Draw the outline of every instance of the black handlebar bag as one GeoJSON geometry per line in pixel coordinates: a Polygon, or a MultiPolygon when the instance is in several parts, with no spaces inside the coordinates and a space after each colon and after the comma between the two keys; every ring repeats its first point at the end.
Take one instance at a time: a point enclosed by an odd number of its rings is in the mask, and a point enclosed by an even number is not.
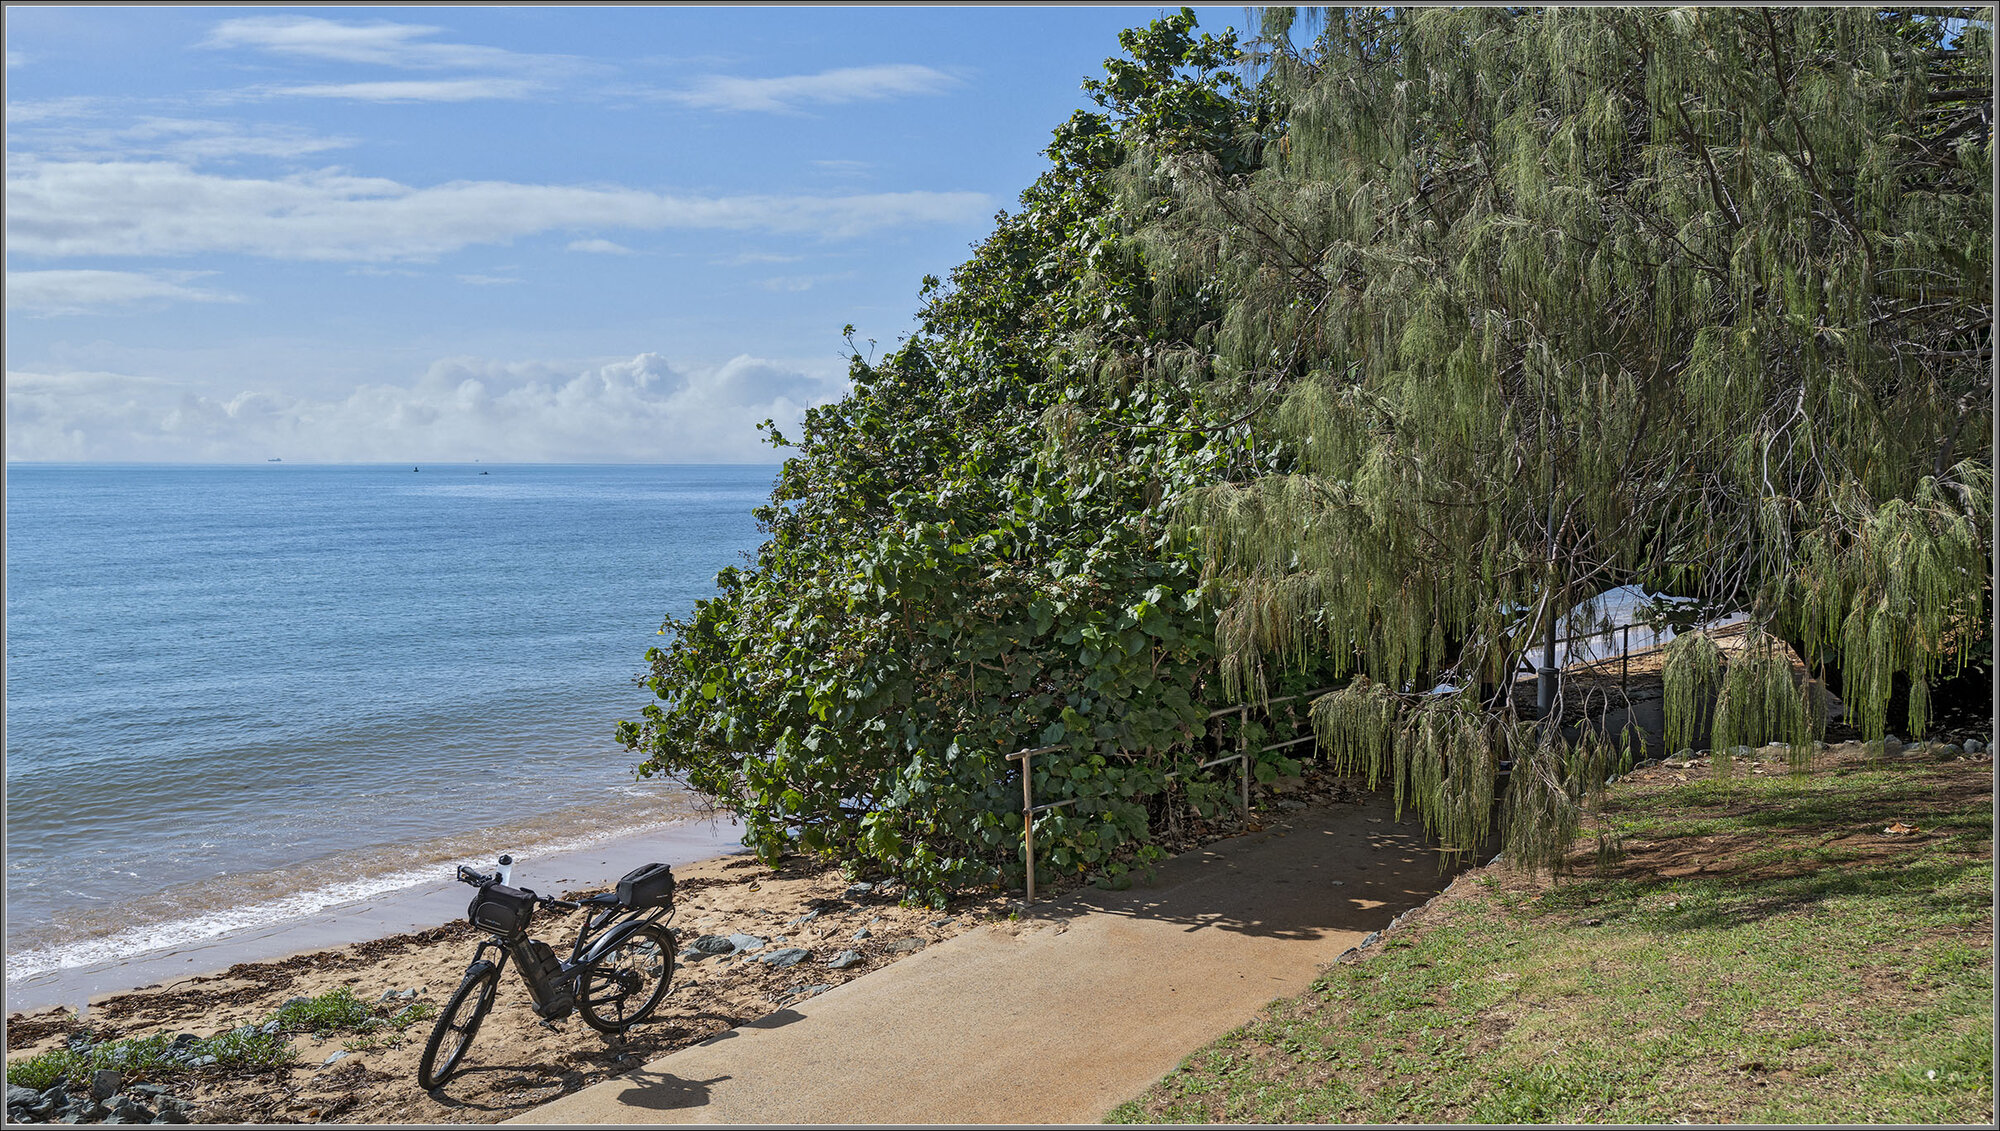
{"type": "Polygon", "coordinates": [[[515,939],[525,935],[533,912],[534,896],[520,889],[496,883],[481,888],[468,908],[468,918],[472,924],[507,939],[515,939]]]}

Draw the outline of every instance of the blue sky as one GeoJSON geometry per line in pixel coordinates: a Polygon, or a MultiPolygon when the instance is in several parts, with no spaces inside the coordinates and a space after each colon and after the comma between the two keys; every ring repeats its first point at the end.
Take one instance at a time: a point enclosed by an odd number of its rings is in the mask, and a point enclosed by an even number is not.
{"type": "MultiPolygon", "coordinates": [[[[7,456],[8,460],[762,462],[778,458],[753,431],[767,415],[783,422],[844,392],[841,325],[888,345],[911,329],[920,277],[949,271],[1042,168],[1048,132],[1088,100],[1077,85],[1117,52],[1116,34],[1173,8],[1081,8],[7,8],[7,456]]],[[[1202,8],[1204,30],[1244,24],[1242,8],[1202,8]]]]}

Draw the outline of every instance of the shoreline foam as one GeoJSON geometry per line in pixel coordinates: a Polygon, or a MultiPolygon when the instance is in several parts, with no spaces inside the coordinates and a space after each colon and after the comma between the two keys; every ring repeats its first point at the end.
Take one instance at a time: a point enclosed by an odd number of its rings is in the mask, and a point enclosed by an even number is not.
{"type": "MultiPolygon", "coordinates": [[[[238,919],[227,910],[50,949],[60,957],[84,953],[85,961],[64,964],[47,957],[47,951],[7,955],[6,1012],[36,1011],[59,1005],[86,1010],[91,1001],[179,978],[217,973],[239,963],[261,961],[435,927],[463,917],[468,890],[453,879],[451,864],[401,870],[381,877],[335,883],[242,911],[238,919]]],[[[551,894],[567,889],[607,885],[637,865],[657,861],[677,866],[740,853],[741,825],[728,817],[682,819],[638,828],[577,836],[516,853],[515,882],[551,894]]],[[[461,863],[491,863],[467,858],[461,863]]]]}

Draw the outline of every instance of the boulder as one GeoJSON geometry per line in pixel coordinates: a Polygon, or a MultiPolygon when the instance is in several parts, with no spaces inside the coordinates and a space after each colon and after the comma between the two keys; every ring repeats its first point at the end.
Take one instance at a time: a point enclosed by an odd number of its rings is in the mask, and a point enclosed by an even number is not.
{"type": "Polygon", "coordinates": [[[862,957],[857,951],[851,949],[843,951],[825,964],[831,969],[845,969],[863,961],[862,957]]]}
{"type": "Polygon", "coordinates": [[[908,937],[894,941],[884,948],[890,953],[901,954],[909,954],[923,948],[926,944],[925,940],[913,937],[908,937]]]}
{"type": "Polygon", "coordinates": [[[848,886],[843,893],[843,897],[849,900],[855,900],[870,897],[875,891],[875,885],[867,882],[856,882],[848,886]]]}
{"type": "Polygon", "coordinates": [[[774,951],[761,957],[759,960],[775,968],[785,968],[794,966],[810,957],[810,951],[803,948],[790,947],[774,951]]]}
{"type": "Polygon", "coordinates": [[[150,1124],[155,1117],[155,1113],[131,1097],[123,1095],[115,1095],[106,1103],[110,1113],[105,1118],[105,1123],[133,1123],[150,1124]]]}
{"type": "Polygon", "coordinates": [[[103,1101],[119,1092],[124,1082],[124,1074],[116,1069],[105,1068],[94,1071],[91,1078],[90,1093],[93,1099],[103,1101]]]}
{"type": "Polygon", "coordinates": [[[71,1124],[80,1123],[101,1122],[105,1108],[95,1099],[86,1095],[72,1095],[65,1098],[68,1100],[56,1115],[58,1121],[71,1124]]]}
{"type": "Polygon", "coordinates": [[[736,932],[730,935],[727,940],[731,945],[733,953],[739,954],[760,949],[767,944],[766,940],[740,932],[736,932]]]}

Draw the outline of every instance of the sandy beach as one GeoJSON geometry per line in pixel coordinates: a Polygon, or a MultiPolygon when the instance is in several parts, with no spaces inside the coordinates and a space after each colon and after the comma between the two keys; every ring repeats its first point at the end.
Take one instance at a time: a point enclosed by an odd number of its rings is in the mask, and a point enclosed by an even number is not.
{"type": "MultiPolygon", "coordinates": [[[[148,948],[104,961],[40,972],[6,984],[7,1012],[40,1010],[59,1005],[87,1013],[90,1000],[242,964],[269,961],[300,953],[424,930],[463,916],[470,890],[453,880],[451,865],[438,865],[434,881],[351,902],[167,946],[148,948]]],[[[515,849],[520,882],[544,891],[603,888],[638,864],[659,861],[679,868],[688,863],[741,853],[741,825],[720,813],[712,818],[663,823],[603,838],[585,846],[539,852],[515,849]]],[[[489,866],[492,860],[467,858],[464,863],[489,866]]]]}
{"type": "MultiPolygon", "coordinates": [[[[289,1122],[434,1123],[494,1122],[762,1016],[1007,913],[1008,899],[997,892],[939,911],[898,906],[899,888],[850,896],[851,881],[839,868],[798,861],[773,870],[740,853],[677,866],[676,928],[684,941],[706,934],[747,933],[776,946],[808,947],[812,959],[786,970],[734,956],[681,965],[656,1019],[615,1040],[570,1019],[551,1030],[537,1023],[522,983],[510,970],[461,1075],[436,1099],[415,1084],[417,1060],[431,1024],[417,1023],[399,1036],[359,1042],[354,1034],[293,1034],[294,1067],[254,1075],[185,1077],[167,1082],[167,1093],[184,1103],[192,1122],[289,1122]],[[837,970],[826,963],[850,949],[861,961],[837,970]],[[348,1051],[360,1042],[379,1046],[348,1051]]],[[[469,889],[451,884],[460,921],[164,981],[139,989],[94,997],[83,1013],[64,1006],[10,1013],[6,1025],[10,1062],[85,1034],[98,1041],[184,1031],[202,1037],[264,1020],[288,1000],[346,988],[386,1017],[414,1002],[442,1003],[455,987],[481,935],[461,920],[469,889]]],[[[565,944],[577,918],[538,918],[535,935],[565,944]]],[[[515,880],[542,890],[577,895],[594,887],[541,882],[533,868],[523,868],[515,880]]]]}
{"type": "MultiPolygon", "coordinates": [[[[1010,932],[1034,926],[1043,903],[1024,909],[1018,890],[969,892],[943,910],[899,905],[903,890],[889,883],[864,892],[840,867],[792,857],[773,869],[739,850],[676,866],[676,909],[671,923],[683,945],[702,935],[745,933],[778,947],[808,948],[811,957],[791,968],[773,968],[746,954],[678,965],[670,992],[652,1020],[612,1039],[571,1018],[550,1029],[537,1022],[522,981],[510,970],[460,1074],[434,1097],[418,1088],[415,1071],[431,1022],[369,1034],[288,1032],[296,1061],[278,1070],[200,1071],[160,1082],[192,1122],[484,1123],[501,1121],[794,1005],[977,927],[997,923],[1010,932]],[[849,950],[860,959],[837,969],[829,965],[849,950]]],[[[347,989],[385,1020],[415,1003],[444,1004],[482,936],[463,920],[470,889],[453,882],[430,904],[443,910],[420,928],[158,980],[136,989],[93,996],[84,1012],[60,1005],[9,1013],[6,1029],[9,1063],[82,1037],[97,1041],[186,1033],[207,1037],[264,1021],[289,1000],[347,989]]],[[[571,859],[523,860],[515,882],[566,897],[602,889],[636,864],[634,846],[620,840],[571,859]],[[552,879],[573,874],[594,877],[574,885],[552,879]]],[[[1258,787],[1260,828],[1267,803],[1275,812],[1356,805],[1372,795],[1310,763],[1304,777],[1258,787]]],[[[1187,820],[1167,850],[1177,853],[1243,832],[1232,815],[1217,822],[1187,820]]],[[[549,914],[531,933],[564,946],[578,920],[549,914]]],[[[1042,894],[1051,899],[1073,885],[1046,877],[1042,894]]]]}

